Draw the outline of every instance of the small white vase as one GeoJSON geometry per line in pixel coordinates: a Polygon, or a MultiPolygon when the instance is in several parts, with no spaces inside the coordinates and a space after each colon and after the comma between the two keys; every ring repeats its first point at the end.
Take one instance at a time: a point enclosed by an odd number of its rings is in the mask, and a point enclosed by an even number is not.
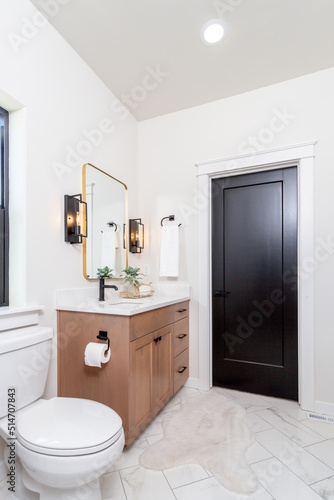
{"type": "Polygon", "coordinates": [[[138,294],[138,288],[134,283],[130,284],[130,282],[127,286],[127,289],[126,289],[128,297],[131,298],[135,298],[138,294]]]}

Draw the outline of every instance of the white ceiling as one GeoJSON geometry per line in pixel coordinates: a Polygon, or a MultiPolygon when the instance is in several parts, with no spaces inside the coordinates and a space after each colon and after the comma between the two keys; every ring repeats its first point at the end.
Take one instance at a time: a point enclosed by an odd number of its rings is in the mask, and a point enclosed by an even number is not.
{"type": "Polygon", "coordinates": [[[334,66],[334,0],[328,0],[58,0],[59,10],[50,15],[43,6],[49,3],[42,0],[31,0],[117,97],[125,103],[138,121],[209,102],[334,66]],[[207,47],[200,40],[199,33],[203,24],[213,18],[223,18],[229,30],[226,39],[219,46],[207,47]],[[154,71],[161,75],[153,77],[154,71]]]}

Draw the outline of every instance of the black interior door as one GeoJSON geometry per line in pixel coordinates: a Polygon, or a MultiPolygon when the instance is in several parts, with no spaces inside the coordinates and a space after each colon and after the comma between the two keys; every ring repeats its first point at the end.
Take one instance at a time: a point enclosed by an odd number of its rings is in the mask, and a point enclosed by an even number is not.
{"type": "Polygon", "coordinates": [[[213,385],[289,399],[298,400],[298,349],[297,314],[297,167],[289,168],[214,180],[212,198],[212,286],[213,366],[213,385]]]}

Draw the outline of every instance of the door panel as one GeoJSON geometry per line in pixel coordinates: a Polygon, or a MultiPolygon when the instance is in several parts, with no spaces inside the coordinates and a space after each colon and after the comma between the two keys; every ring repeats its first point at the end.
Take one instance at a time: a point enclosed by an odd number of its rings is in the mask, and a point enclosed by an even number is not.
{"type": "Polygon", "coordinates": [[[297,399],[298,394],[297,309],[297,291],[295,286],[297,250],[297,210],[296,167],[291,168],[214,180],[213,215],[213,267],[212,272],[213,280],[213,381],[215,385],[293,399],[297,399]]]}
{"type": "Polygon", "coordinates": [[[282,366],[283,362],[282,315],[282,308],[267,307],[269,314],[263,316],[259,309],[263,308],[272,290],[282,289],[282,182],[272,183],[226,189],[224,195],[225,258],[225,289],[231,291],[225,301],[225,332],[231,332],[236,331],[243,335],[251,334],[248,341],[236,344],[234,350],[225,354],[231,359],[270,364],[282,366]],[[261,343],[261,351],[257,348],[261,343]]]}

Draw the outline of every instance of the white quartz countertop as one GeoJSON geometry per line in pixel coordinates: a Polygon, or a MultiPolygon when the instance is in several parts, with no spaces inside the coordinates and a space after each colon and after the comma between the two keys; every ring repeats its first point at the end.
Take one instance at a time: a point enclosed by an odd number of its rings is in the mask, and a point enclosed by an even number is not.
{"type": "Polygon", "coordinates": [[[63,294],[58,292],[56,299],[56,310],[74,311],[114,315],[130,316],[185,301],[190,299],[190,287],[184,286],[174,291],[169,289],[167,293],[162,293],[161,290],[157,291],[150,297],[146,297],[135,299],[125,299],[115,293],[115,297],[111,299],[100,302],[96,297],[92,297],[90,293],[86,295],[73,293],[72,298],[70,293],[63,294]]]}

